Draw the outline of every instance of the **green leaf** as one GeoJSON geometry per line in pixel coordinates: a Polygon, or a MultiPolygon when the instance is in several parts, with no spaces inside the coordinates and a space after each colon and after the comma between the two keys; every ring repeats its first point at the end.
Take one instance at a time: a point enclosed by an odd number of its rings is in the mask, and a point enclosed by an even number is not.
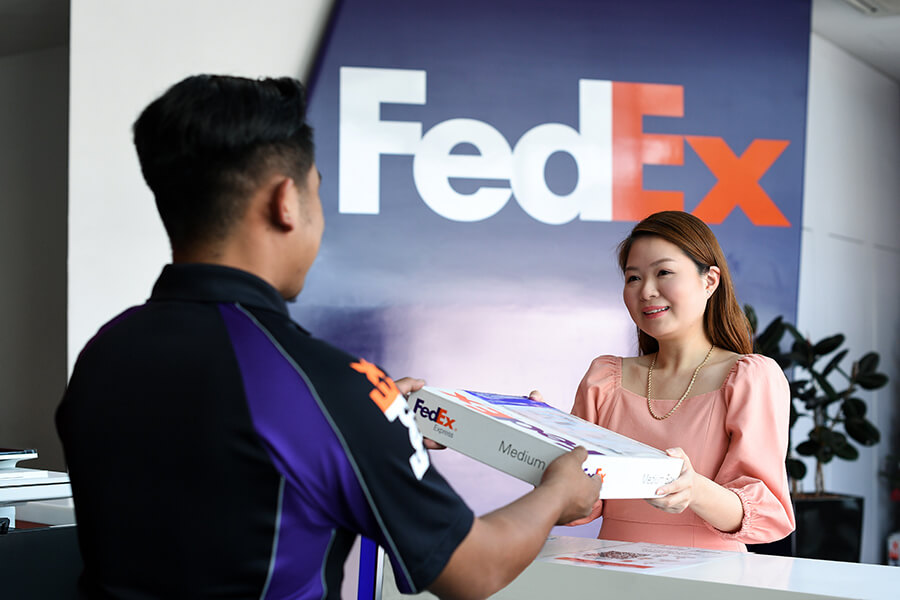
{"type": "Polygon", "coordinates": [[[761,353],[766,356],[773,357],[780,355],[779,346],[785,330],[782,321],[782,317],[779,316],[771,322],[761,334],[757,338],[757,343],[761,353]]]}
{"type": "Polygon", "coordinates": [[[749,304],[745,304],[743,308],[744,308],[744,313],[750,325],[751,334],[755,335],[757,331],[758,325],[758,320],[755,309],[749,304]]]}
{"type": "Polygon", "coordinates": [[[842,410],[848,419],[857,418],[861,418],[865,416],[867,408],[867,406],[862,399],[853,397],[845,400],[842,404],[842,410]]]}
{"type": "Polygon", "coordinates": [[[847,444],[846,436],[839,432],[830,430],[823,430],[821,437],[823,445],[829,446],[834,449],[839,448],[847,444]]]}
{"type": "Polygon", "coordinates": [[[815,427],[809,431],[808,435],[808,439],[818,444],[821,440],[820,434],[825,428],[815,427]]]}
{"type": "Polygon", "coordinates": [[[819,396],[814,395],[804,399],[806,409],[809,410],[815,411],[827,406],[830,402],[830,400],[827,396],[817,395],[819,396]]]}
{"type": "Polygon", "coordinates": [[[825,368],[821,371],[823,376],[827,376],[843,359],[847,354],[850,350],[844,349],[832,358],[825,368]]]}
{"type": "Polygon", "coordinates": [[[797,365],[805,369],[811,368],[813,362],[811,353],[800,351],[793,349],[785,356],[790,360],[792,364],[797,365]]]}
{"type": "Polygon", "coordinates": [[[850,461],[857,460],[859,457],[859,453],[857,449],[849,443],[845,443],[844,445],[834,448],[834,452],[836,456],[842,459],[850,461]]]}
{"type": "Polygon", "coordinates": [[[795,379],[789,383],[792,393],[800,393],[804,387],[809,384],[810,380],[804,379],[795,379]]]}
{"type": "Polygon", "coordinates": [[[806,464],[798,459],[788,458],[786,461],[786,468],[789,476],[795,480],[801,480],[806,476],[807,470],[806,464]]]}
{"type": "Polygon", "coordinates": [[[846,337],[842,334],[837,334],[818,341],[813,347],[813,351],[816,356],[822,356],[834,351],[844,343],[846,337]]]}
{"type": "Polygon", "coordinates": [[[784,370],[788,368],[792,365],[792,361],[788,355],[780,352],[776,352],[772,351],[771,354],[765,354],[774,360],[775,360],[781,369],[784,370]]]}
{"type": "Polygon", "coordinates": [[[786,358],[791,361],[791,363],[799,365],[805,368],[808,366],[808,361],[809,357],[808,354],[796,348],[796,342],[795,344],[790,352],[786,353],[786,358]]]}
{"type": "MultiPolygon", "coordinates": [[[[795,338],[792,344],[791,348],[803,352],[811,352],[813,347],[809,340],[803,337],[795,338]]],[[[786,323],[785,325],[786,329],[788,326],[786,323]]]]}
{"type": "Polygon", "coordinates": [[[791,402],[790,407],[790,413],[789,428],[792,429],[799,417],[797,411],[793,402],[791,402]]]}
{"type": "Polygon", "coordinates": [[[880,431],[870,422],[864,418],[852,418],[845,422],[844,427],[849,435],[856,441],[864,446],[872,446],[880,441],[880,431]]]}
{"type": "Polygon", "coordinates": [[[789,323],[785,322],[784,325],[785,329],[798,341],[803,342],[809,346],[809,343],[805,336],[804,336],[797,330],[795,326],[789,323]]]}
{"type": "Polygon", "coordinates": [[[869,352],[859,359],[858,364],[858,373],[873,373],[877,368],[880,358],[878,352],[869,352]]]}
{"type": "Polygon", "coordinates": [[[864,373],[858,375],[855,380],[858,385],[864,389],[869,390],[879,389],[880,388],[887,384],[888,380],[887,376],[881,373],[864,373]]]}
{"type": "Polygon", "coordinates": [[[808,440],[799,444],[796,448],[797,453],[803,456],[815,456],[820,448],[820,444],[810,440],[808,440]]]}
{"type": "Polygon", "coordinates": [[[798,390],[793,396],[802,401],[807,402],[814,398],[816,394],[816,390],[814,386],[809,386],[804,389],[798,390]]]}
{"type": "Polygon", "coordinates": [[[817,460],[822,463],[825,464],[829,463],[833,458],[835,454],[833,450],[830,446],[821,446],[818,453],[816,455],[817,460]]]}
{"type": "Polygon", "coordinates": [[[810,370],[810,372],[816,382],[830,401],[835,401],[839,399],[839,396],[827,379],[817,372],[810,370]]]}
{"type": "MultiPolygon", "coordinates": [[[[764,354],[776,362],[781,369],[783,371],[792,365],[791,359],[788,355],[781,352],[774,352],[774,351],[769,354],[764,354]]],[[[760,352],[761,355],[765,353],[760,352]]]]}

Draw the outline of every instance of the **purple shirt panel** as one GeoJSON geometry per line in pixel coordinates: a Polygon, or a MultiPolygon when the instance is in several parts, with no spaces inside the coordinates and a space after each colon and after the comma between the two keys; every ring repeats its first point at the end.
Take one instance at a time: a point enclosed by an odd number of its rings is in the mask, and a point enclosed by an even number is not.
{"type": "Polygon", "coordinates": [[[277,469],[285,479],[282,495],[276,546],[270,572],[266,598],[288,597],[303,589],[302,597],[321,597],[323,590],[322,572],[326,553],[336,526],[358,531],[372,531],[373,520],[364,494],[342,444],[301,371],[251,316],[236,306],[222,304],[220,308],[242,374],[246,397],[252,420],[263,444],[277,469]]]}

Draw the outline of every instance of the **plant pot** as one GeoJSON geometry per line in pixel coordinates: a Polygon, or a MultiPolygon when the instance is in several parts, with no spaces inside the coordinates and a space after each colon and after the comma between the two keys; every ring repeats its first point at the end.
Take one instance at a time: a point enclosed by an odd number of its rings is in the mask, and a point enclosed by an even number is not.
{"type": "Polygon", "coordinates": [[[786,538],[773,543],[747,546],[750,551],[762,554],[789,556],[849,562],[859,562],[860,558],[862,531],[863,497],[827,493],[822,495],[808,494],[799,494],[792,497],[796,521],[796,531],[786,538]]]}
{"type": "Polygon", "coordinates": [[[887,539],[887,564],[890,566],[900,566],[900,530],[889,535],[887,539]]]}

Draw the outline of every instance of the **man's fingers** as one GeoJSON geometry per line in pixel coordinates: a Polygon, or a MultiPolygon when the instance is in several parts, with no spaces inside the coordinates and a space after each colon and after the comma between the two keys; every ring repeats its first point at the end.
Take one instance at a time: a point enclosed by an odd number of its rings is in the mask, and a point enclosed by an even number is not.
{"type": "Polygon", "coordinates": [[[582,446],[576,446],[571,452],[575,458],[580,462],[578,463],[583,463],[588,457],[588,453],[586,449],[582,446]]]}
{"type": "Polygon", "coordinates": [[[408,377],[404,377],[395,381],[396,386],[404,396],[408,396],[411,393],[417,391],[426,385],[425,379],[423,379],[408,377]]]}
{"type": "Polygon", "coordinates": [[[446,449],[446,446],[426,437],[423,437],[423,441],[424,445],[427,449],[434,450],[441,450],[446,449]]]}

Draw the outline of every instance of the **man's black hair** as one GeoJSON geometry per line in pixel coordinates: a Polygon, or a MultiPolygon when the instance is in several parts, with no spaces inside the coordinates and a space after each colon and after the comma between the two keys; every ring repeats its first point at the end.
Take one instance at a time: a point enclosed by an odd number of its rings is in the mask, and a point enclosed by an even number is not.
{"type": "Polygon", "coordinates": [[[134,140],[144,177],[155,196],[157,207],[174,249],[187,249],[195,245],[223,239],[245,210],[250,196],[263,179],[276,169],[293,178],[301,188],[314,161],[312,130],[305,120],[306,108],[305,89],[298,80],[286,77],[255,80],[231,76],[195,75],[178,82],[146,108],[134,124],[134,140]]]}

